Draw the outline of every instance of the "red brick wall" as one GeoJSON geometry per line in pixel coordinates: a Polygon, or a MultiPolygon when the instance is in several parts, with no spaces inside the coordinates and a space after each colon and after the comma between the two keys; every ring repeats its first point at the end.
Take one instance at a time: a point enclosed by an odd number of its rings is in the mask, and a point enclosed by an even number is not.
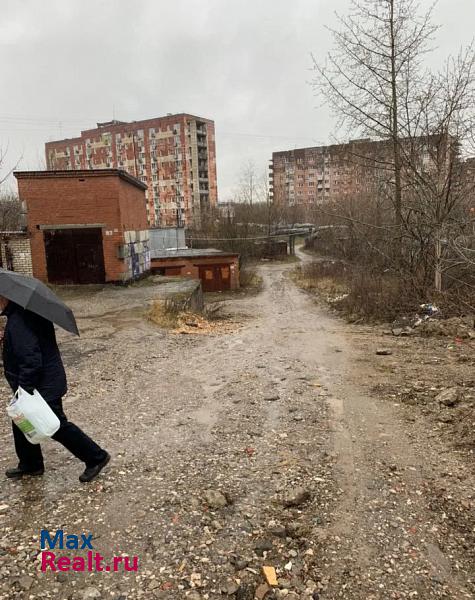
{"type": "Polygon", "coordinates": [[[124,243],[124,231],[140,231],[149,229],[147,217],[146,202],[144,191],[127,183],[126,181],[119,179],[119,186],[118,203],[121,216],[121,227],[118,232],[113,231],[113,236],[104,236],[108,239],[107,250],[104,242],[104,254],[107,259],[110,266],[108,281],[117,281],[121,279],[121,274],[126,270],[123,260],[117,260],[117,248],[124,243]]]}
{"type": "Polygon", "coordinates": [[[126,181],[119,179],[119,205],[121,217],[121,221],[124,230],[144,230],[148,229],[146,209],[146,203],[144,191],[131,185],[126,181]]]}
{"type": "Polygon", "coordinates": [[[125,268],[124,262],[117,258],[117,247],[124,242],[123,230],[136,229],[147,229],[144,191],[115,176],[110,175],[89,177],[56,175],[49,177],[36,177],[20,176],[18,180],[19,196],[26,204],[27,209],[28,229],[30,233],[34,276],[47,282],[47,270],[43,231],[37,227],[41,225],[104,224],[103,233],[103,245],[106,281],[120,280],[125,268]]]}
{"type": "Polygon", "coordinates": [[[211,208],[215,208],[217,204],[218,198],[217,180],[216,157],[215,128],[214,122],[207,122],[208,149],[209,175],[209,199],[211,208]]]}

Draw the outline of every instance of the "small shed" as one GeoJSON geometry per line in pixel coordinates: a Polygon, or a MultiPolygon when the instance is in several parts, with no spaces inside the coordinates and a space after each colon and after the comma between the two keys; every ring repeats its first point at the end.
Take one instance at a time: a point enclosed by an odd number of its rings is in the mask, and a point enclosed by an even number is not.
{"type": "Polygon", "coordinates": [[[207,292],[233,290],[239,289],[239,254],[229,253],[216,249],[187,249],[161,250],[152,250],[151,257],[151,268],[153,273],[169,276],[182,276],[200,279],[202,283],[203,291],[207,292]]]}

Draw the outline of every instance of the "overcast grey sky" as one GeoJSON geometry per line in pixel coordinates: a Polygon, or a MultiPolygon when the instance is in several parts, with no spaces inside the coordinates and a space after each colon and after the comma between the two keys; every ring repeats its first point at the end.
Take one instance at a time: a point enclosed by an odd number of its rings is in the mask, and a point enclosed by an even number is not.
{"type": "MultiPolygon", "coordinates": [[[[242,163],[250,159],[264,172],[273,151],[330,142],[334,124],[326,109],[321,107],[308,83],[312,76],[310,52],[323,59],[330,46],[330,37],[324,26],[335,24],[334,11],[346,12],[350,0],[1,0],[2,13],[0,25],[0,58],[2,89],[0,100],[0,147],[8,147],[7,166],[23,155],[20,167],[24,169],[44,168],[44,141],[78,135],[81,130],[113,117],[125,120],[136,120],[178,112],[188,112],[212,119],[216,122],[219,196],[221,201],[230,200],[242,163]]],[[[437,37],[438,48],[430,60],[434,64],[472,39],[475,10],[475,0],[439,0],[434,21],[443,26],[437,37]]],[[[432,1],[422,0],[422,5],[428,7],[432,1]]]]}

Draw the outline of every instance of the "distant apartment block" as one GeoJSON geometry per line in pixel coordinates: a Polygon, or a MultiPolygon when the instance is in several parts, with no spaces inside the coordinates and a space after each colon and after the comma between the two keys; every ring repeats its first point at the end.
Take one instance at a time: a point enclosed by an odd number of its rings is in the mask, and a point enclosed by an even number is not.
{"type": "MultiPolygon", "coordinates": [[[[344,144],[305,148],[273,153],[270,168],[270,194],[275,205],[284,206],[308,206],[353,197],[358,194],[373,191],[377,185],[391,185],[392,146],[388,140],[374,141],[368,138],[351,141],[344,144]]],[[[431,161],[429,149],[437,147],[437,137],[431,138],[416,138],[406,143],[406,153],[412,153],[425,168],[430,168],[431,161]]]]}
{"type": "Polygon", "coordinates": [[[97,124],[97,128],[82,131],[80,137],[45,143],[47,170],[77,170],[111,168],[124,170],[147,185],[146,198],[148,220],[151,227],[163,227],[186,226],[199,223],[204,213],[217,204],[217,190],[215,130],[213,121],[187,114],[178,114],[139,121],[125,122],[115,120],[97,124]]]}
{"type": "Polygon", "coordinates": [[[368,140],[350,142],[346,144],[323,146],[298,149],[273,153],[270,168],[270,190],[274,203],[281,206],[312,205],[326,202],[352,194],[361,188],[363,183],[363,177],[360,161],[356,160],[356,155],[367,151],[375,143],[368,140]]]}

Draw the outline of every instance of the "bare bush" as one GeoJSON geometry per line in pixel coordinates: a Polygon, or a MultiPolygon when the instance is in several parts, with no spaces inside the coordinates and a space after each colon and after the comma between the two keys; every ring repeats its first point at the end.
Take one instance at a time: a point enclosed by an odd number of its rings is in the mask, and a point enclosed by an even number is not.
{"type": "Polygon", "coordinates": [[[166,299],[156,299],[153,303],[147,315],[149,320],[160,327],[168,329],[172,329],[176,327],[178,323],[178,319],[181,311],[171,302],[166,299]]]}
{"type": "Polygon", "coordinates": [[[0,231],[19,231],[23,225],[22,205],[17,196],[12,193],[3,191],[3,186],[18,164],[6,171],[1,167],[4,166],[7,151],[0,147],[0,231]]]}
{"type": "Polygon", "coordinates": [[[22,221],[22,210],[21,203],[16,196],[10,195],[0,196],[0,231],[16,231],[20,230],[23,224],[22,221]]]}
{"type": "Polygon", "coordinates": [[[240,271],[240,286],[245,289],[250,290],[254,289],[259,290],[262,284],[262,278],[258,274],[256,269],[249,265],[243,267],[240,271]]]}

